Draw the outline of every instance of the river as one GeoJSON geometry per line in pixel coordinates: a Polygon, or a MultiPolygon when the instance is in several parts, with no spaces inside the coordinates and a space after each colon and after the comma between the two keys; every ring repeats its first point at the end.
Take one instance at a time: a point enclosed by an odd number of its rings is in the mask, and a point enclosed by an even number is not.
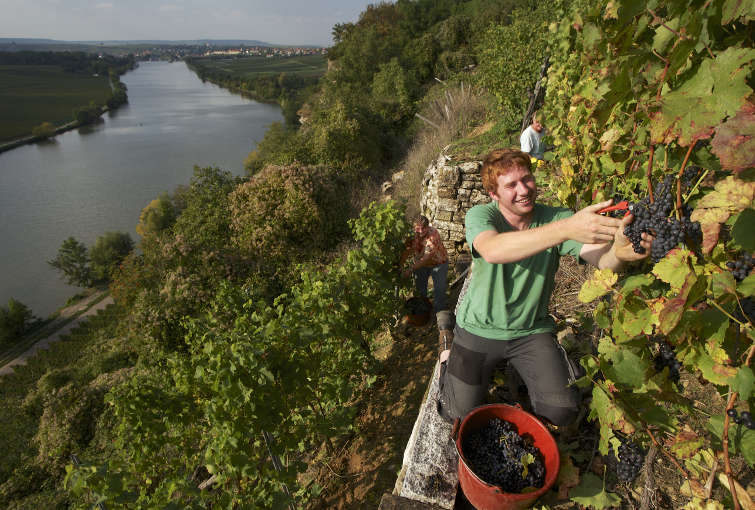
{"type": "Polygon", "coordinates": [[[47,264],[67,237],[72,236],[89,246],[106,231],[125,231],[138,241],[135,229],[141,210],[162,192],[172,192],[178,185],[190,183],[194,165],[219,167],[238,175],[243,175],[243,160],[262,138],[270,123],[283,121],[280,108],[246,99],[210,83],[204,83],[182,63],[148,62],[121,77],[128,88],[129,104],[103,116],[103,122],[59,135],[53,141],[25,146],[0,154],[0,305],[6,306],[11,297],[30,307],[35,315],[45,317],[65,303],[66,299],[82,290],[66,284],[59,273],[47,264]]]}

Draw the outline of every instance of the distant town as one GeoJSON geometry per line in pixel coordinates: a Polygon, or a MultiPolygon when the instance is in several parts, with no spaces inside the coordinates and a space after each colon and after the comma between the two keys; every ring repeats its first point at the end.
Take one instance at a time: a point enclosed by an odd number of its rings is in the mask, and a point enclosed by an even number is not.
{"type": "Polygon", "coordinates": [[[276,57],[286,57],[308,55],[327,54],[327,48],[317,47],[278,47],[255,45],[257,46],[247,46],[243,45],[231,47],[218,47],[208,43],[203,45],[185,45],[167,46],[159,45],[149,48],[141,48],[133,53],[138,60],[178,60],[188,57],[215,56],[263,56],[271,58],[276,57]]]}
{"type": "Polygon", "coordinates": [[[240,56],[287,57],[309,55],[327,55],[327,48],[315,46],[275,46],[265,42],[254,40],[223,40],[147,41],[61,41],[46,39],[0,38],[0,52],[37,51],[80,51],[102,55],[125,56],[132,53],[137,60],[181,60],[188,57],[235,57],[240,56]]]}

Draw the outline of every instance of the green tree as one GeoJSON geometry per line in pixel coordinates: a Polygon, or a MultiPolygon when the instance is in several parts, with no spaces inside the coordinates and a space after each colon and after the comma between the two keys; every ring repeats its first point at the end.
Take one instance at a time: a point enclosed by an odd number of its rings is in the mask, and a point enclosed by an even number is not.
{"type": "Polygon", "coordinates": [[[91,266],[91,273],[93,281],[98,282],[109,282],[113,272],[133,249],[133,242],[131,238],[127,233],[115,232],[108,232],[98,238],[90,250],[91,266]]]}
{"type": "Polygon", "coordinates": [[[141,212],[139,222],[136,227],[136,232],[142,236],[162,231],[170,227],[174,224],[177,215],[175,206],[167,193],[163,193],[157,198],[151,201],[141,212]]]}
{"type": "Polygon", "coordinates": [[[387,120],[398,121],[409,114],[413,106],[413,99],[417,91],[417,86],[414,73],[406,71],[399,63],[397,58],[393,58],[387,63],[381,64],[378,72],[374,75],[372,85],[372,96],[377,113],[387,120]]]}
{"type": "Polygon", "coordinates": [[[28,321],[32,319],[32,312],[26,305],[10,297],[7,307],[0,306],[0,345],[11,343],[15,339],[19,338],[26,330],[28,321]]]}
{"type": "Polygon", "coordinates": [[[49,138],[55,135],[55,127],[52,123],[48,122],[44,122],[37,126],[32,129],[32,134],[33,136],[45,139],[49,138]]]}
{"type": "Polygon", "coordinates": [[[484,33],[476,51],[478,55],[478,82],[489,90],[499,101],[501,119],[509,129],[518,130],[529,103],[529,96],[537,81],[542,63],[548,52],[548,25],[565,2],[560,0],[547,5],[543,4],[533,10],[516,9],[511,15],[512,23],[508,25],[491,25],[484,33]]]}
{"type": "Polygon", "coordinates": [[[83,287],[88,287],[91,283],[91,275],[90,260],[87,248],[84,244],[78,241],[74,237],[70,237],[63,241],[56,257],[47,263],[64,274],[68,284],[83,287]]]}

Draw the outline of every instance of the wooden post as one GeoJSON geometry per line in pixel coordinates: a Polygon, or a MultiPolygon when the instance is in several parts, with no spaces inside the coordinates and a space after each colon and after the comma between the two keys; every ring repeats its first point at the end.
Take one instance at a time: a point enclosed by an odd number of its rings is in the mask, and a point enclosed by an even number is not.
{"type": "Polygon", "coordinates": [[[545,89],[542,85],[543,80],[547,73],[547,70],[550,64],[549,60],[549,56],[546,56],[540,70],[540,76],[535,86],[526,112],[522,121],[520,132],[522,132],[529,126],[533,114],[542,103],[542,98],[545,89]]]}

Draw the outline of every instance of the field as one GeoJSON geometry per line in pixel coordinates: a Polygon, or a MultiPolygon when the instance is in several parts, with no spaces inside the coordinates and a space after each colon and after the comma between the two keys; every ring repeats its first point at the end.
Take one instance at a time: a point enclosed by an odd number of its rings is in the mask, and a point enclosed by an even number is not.
{"type": "Polygon", "coordinates": [[[58,66],[10,65],[0,65],[0,117],[3,121],[0,125],[0,141],[6,141],[29,135],[34,127],[44,122],[50,122],[57,126],[72,121],[74,109],[88,105],[91,100],[98,104],[103,104],[110,95],[110,86],[107,76],[95,76],[63,72],[58,66]]]}
{"type": "Polygon", "coordinates": [[[201,59],[201,65],[206,69],[226,72],[243,79],[248,79],[262,75],[278,74],[283,72],[305,76],[316,76],[324,74],[327,66],[327,58],[323,55],[305,55],[303,56],[281,58],[277,57],[269,58],[260,56],[220,59],[201,59]]]}

